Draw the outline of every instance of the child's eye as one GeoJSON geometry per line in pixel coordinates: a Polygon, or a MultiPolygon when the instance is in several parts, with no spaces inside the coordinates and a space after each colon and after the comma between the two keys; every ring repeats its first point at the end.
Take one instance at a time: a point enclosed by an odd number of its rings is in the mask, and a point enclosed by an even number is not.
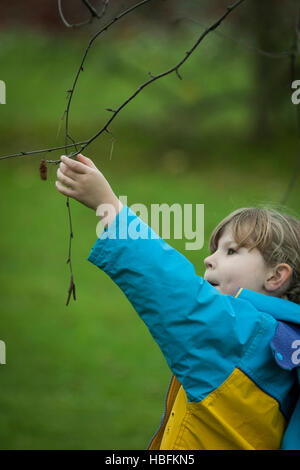
{"type": "Polygon", "coordinates": [[[230,248],[227,250],[227,254],[229,255],[233,255],[232,254],[236,253],[236,250],[232,249],[234,248],[230,248]]]}

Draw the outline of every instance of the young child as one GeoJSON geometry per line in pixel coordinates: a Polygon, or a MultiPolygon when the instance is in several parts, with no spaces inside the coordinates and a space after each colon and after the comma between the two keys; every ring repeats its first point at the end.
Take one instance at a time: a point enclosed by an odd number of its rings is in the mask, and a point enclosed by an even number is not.
{"type": "Polygon", "coordinates": [[[300,402],[299,398],[300,356],[300,222],[294,218],[265,209],[241,209],[232,213],[215,228],[210,241],[211,255],[204,260],[206,269],[204,277],[197,276],[190,262],[158,236],[126,206],[122,206],[106,179],[90,159],[78,154],[77,161],[63,156],[57,174],[56,188],[64,195],[72,197],[94,210],[106,226],[87,259],[107,273],[122,290],[147,326],[161,349],[173,374],[166,399],[166,409],[160,426],[148,449],[178,450],[215,449],[300,449],[300,402]]]}

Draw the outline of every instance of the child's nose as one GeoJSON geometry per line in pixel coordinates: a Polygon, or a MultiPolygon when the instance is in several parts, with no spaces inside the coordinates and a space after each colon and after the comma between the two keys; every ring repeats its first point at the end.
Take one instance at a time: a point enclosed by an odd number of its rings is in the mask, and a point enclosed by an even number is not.
{"type": "Polygon", "coordinates": [[[206,269],[211,269],[215,267],[215,263],[212,257],[212,255],[209,256],[204,259],[204,262],[206,269]]]}

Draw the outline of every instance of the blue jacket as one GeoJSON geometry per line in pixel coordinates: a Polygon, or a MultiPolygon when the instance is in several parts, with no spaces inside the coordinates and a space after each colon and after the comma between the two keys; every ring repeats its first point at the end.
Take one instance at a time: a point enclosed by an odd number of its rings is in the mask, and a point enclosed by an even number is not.
{"type": "Polygon", "coordinates": [[[245,449],[300,449],[300,402],[299,398],[300,332],[300,306],[287,300],[263,295],[241,288],[237,297],[224,295],[195,273],[194,267],[187,259],[158,236],[125,205],[114,221],[100,236],[92,249],[88,259],[106,273],[122,290],[147,326],[162,352],[182,391],[186,403],[174,429],[171,429],[171,409],[183,409],[182,401],[175,395],[158,433],[159,439],[152,448],[162,448],[162,442],[173,448],[194,449],[238,448],[245,449]],[[167,432],[173,435],[169,442],[167,432]]]}

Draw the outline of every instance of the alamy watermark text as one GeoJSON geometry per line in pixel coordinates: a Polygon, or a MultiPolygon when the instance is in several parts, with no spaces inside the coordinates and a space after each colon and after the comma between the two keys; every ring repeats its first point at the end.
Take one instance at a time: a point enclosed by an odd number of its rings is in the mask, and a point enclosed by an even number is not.
{"type": "Polygon", "coordinates": [[[2,364],[6,364],[6,346],[4,341],[0,340],[0,365],[2,364]]]}
{"type": "MultiPolygon", "coordinates": [[[[140,230],[137,226],[136,219],[130,222],[128,228],[128,232],[120,231],[119,238],[131,238],[135,239],[142,238],[156,238],[159,236],[165,240],[173,238],[186,240],[185,247],[186,250],[200,250],[204,245],[204,204],[184,204],[174,203],[171,206],[165,203],[159,204],[151,204],[150,213],[145,205],[141,203],[134,203],[129,208],[146,224],[151,227],[151,231],[140,230]]],[[[105,226],[116,217],[116,209],[110,204],[100,204],[97,209],[96,213],[102,220],[97,224],[96,233],[99,238],[103,230],[103,225],[105,226]]],[[[127,201],[127,196],[120,196],[119,199],[124,206],[128,206],[127,201]]],[[[117,238],[117,233],[111,230],[108,238],[117,238]]]]}
{"type": "Polygon", "coordinates": [[[0,80],[0,104],[6,104],[6,85],[4,81],[2,80],[0,80]]]}
{"type": "Polygon", "coordinates": [[[300,102],[300,80],[294,80],[292,83],[292,89],[294,89],[296,90],[292,93],[291,100],[293,104],[298,105],[300,102]]]}

